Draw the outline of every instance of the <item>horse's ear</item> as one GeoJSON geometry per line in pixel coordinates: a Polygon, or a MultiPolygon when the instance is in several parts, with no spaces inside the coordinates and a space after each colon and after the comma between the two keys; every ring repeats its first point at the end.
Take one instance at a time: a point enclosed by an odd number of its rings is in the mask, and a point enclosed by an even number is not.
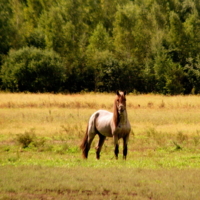
{"type": "Polygon", "coordinates": [[[116,93],[119,97],[120,95],[120,94],[118,90],[117,89],[116,93]]]}
{"type": "Polygon", "coordinates": [[[124,97],[127,93],[126,90],[125,92],[124,90],[124,97]]]}

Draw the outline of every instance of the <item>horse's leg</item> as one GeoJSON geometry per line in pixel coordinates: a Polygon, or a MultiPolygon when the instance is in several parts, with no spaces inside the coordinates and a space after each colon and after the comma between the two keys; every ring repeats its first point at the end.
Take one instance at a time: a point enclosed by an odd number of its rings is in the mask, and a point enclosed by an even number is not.
{"type": "Polygon", "coordinates": [[[99,115],[100,114],[96,113],[92,115],[89,120],[88,126],[86,132],[86,136],[82,145],[81,146],[81,147],[85,145],[85,148],[81,148],[83,149],[83,157],[86,158],[88,157],[88,153],[90,149],[91,145],[92,142],[94,138],[97,133],[96,128],[95,130],[95,125],[96,119],[99,115]]]}
{"type": "Polygon", "coordinates": [[[127,160],[126,159],[126,158],[128,151],[128,146],[127,148],[128,144],[128,140],[129,136],[127,136],[123,138],[123,159],[127,160]]]}
{"type": "Polygon", "coordinates": [[[115,150],[114,148],[115,158],[118,159],[119,150],[118,137],[116,136],[114,136],[114,146],[115,150]]]}
{"type": "Polygon", "coordinates": [[[88,140],[86,150],[86,159],[88,157],[88,153],[90,149],[91,145],[92,142],[96,134],[94,133],[90,133],[88,136],[88,140]]]}
{"type": "Polygon", "coordinates": [[[100,153],[103,145],[106,138],[106,137],[100,134],[99,135],[99,141],[96,147],[96,158],[99,159],[100,159],[100,153]]]}

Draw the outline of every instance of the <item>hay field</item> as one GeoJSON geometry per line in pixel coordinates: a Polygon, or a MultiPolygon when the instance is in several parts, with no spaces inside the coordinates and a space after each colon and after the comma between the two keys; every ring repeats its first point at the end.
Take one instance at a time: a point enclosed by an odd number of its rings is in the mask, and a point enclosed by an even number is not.
{"type": "MultiPolygon", "coordinates": [[[[59,94],[55,95],[51,94],[20,94],[0,93],[0,113],[1,135],[17,134],[31,128],[35,128],[37,134],[44,135],[55,135],[59,132],[60,126],[82,126],[82,131],[84,132],[89,117],[95,110],[102,109],[112,110],[114,94],[85,94],[65,95],[59,94]]],[[[130,95],[127,96],[127,107],[129,119],[131,123],[133,132],[137,135],[142,133],[148,129],[155,129],[160,132],[165,133],[173,133],[175,134],[181,131],[185,134],[190,135],[197,134],[200,129],[200,96],[175,96],[145,95],[130,95]]]]}
{"type": "Polygon", "coordinates": [[[126,199],[197,199],[200,195],[199,191],[200,159],[200,96],[176,96],[146,95],[137,95],[131,94],[127,95],[127,109],[132,128],[129,145],[128,157],[126,163],[122,159],[122,149],[120,144],[119,160],[114,160],[112,138],[107,139],[103,147],[100,162],[95,159],[95,148],[96,138],[90,151],[88,161],[82,160],[79,145],[84,135],[89,117],[93,112],[99,109],[106,109],[112,111],[113,102],[115,95],[111,94],[89,93],[69,95],[59,94],[48,94],[0,93],[0,199],[126,199]]]}

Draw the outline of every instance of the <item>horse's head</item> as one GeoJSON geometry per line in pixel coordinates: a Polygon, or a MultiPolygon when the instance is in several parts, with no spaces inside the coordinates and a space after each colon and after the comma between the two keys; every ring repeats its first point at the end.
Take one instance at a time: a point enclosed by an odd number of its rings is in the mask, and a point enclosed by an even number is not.
{"type": "Polygon", "coordinates": [[[115,102],[116,103],[117,111],[120,115],[121,114],[126,110],[126,99],[125,95],[126,97],[126,92],[121,92],[117,91],[116,95],[117,93],[117,96],[115,102]]]}

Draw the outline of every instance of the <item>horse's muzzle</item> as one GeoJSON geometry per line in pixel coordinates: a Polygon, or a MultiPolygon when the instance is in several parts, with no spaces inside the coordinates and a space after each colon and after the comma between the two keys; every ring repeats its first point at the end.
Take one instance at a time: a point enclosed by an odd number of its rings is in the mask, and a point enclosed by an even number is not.
{"type": "Polygon", "coordinates": [[[124,112],[125,108],[124,106],[119,106],[118,110],[119,114],[120,114],[124,112]]]}

